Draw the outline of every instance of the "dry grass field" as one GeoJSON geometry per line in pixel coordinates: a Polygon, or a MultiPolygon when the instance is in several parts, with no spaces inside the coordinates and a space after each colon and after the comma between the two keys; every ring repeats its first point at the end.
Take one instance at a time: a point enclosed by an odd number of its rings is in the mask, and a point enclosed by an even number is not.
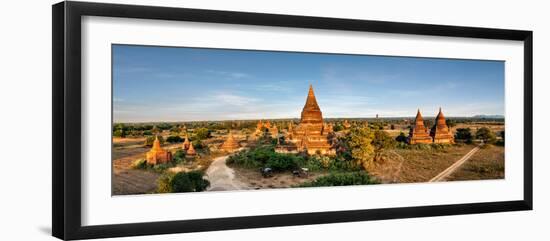
{"type": "Polygon", "coordinates": [[[481,149],[465,163],[454,173],[449,176],[447,180],[451,181],[458,180],[475,180],[496,179],[500,179],[504,178],[504,173],[505,169],[504,164],[504,147],[500,146],[493,146],[491,145],[481,149]]]}
{"type": "Polygon", "coordinates": [[[394,151],[398,154],[403,157],[404,160],[400,172],[398,173],[396,182],[403,183],[426,182],[450,166],[476,146],[474,145],[456,145],[440,150],[419,150],[397,149],[394,151]]]}

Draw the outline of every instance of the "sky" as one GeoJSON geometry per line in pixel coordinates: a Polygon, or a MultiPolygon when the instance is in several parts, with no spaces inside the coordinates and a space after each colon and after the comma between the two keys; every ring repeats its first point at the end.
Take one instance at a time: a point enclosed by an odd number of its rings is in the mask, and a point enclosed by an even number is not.
{"type": "Polygon", "coordinates": [[[308,92],[309,84],[313,86],[318,103],[325,118],[371,118],[377,114],[381,117],[414,117],[418,107],[424,116],[435,116],[440,106],[445,116],[464,117],[476,115],[504,115],[504,62],[500,61],[448,59],[287,52],[145,46],[113,45],[112,51],[113,91],[113,113],[115,122],[146,122],[299,118],[308,92]]]}

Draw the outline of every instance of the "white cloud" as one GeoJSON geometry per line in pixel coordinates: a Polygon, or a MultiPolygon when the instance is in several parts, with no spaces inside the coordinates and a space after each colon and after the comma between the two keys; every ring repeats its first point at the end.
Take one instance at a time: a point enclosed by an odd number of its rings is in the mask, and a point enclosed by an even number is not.
{"type": "Polygon", "coordinates": [[[212,70],[208,70],[205,72],[209,73],[229,79],[235,80],[236,79],[241,79],[250,77],[252,76],[246,73],[239,72],[221,71],[212,70]]]}
{"type": "Polygon", "coordinates": [[[258,99],[244,96],[241,96],[233,94],[229,94],[225,93],[226,94],[219,94],[214,96],[214,101],[218,101],[222,103],[236,106],[240,106],[249,105],[253,103],[258,101],[258,99]]]}

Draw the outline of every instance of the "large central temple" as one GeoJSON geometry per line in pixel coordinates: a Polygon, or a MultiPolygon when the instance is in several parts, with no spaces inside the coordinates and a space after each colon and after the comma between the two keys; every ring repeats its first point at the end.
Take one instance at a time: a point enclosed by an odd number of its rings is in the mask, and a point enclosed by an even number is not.
{"type": "Polygon", "coordinates": [[[285,139],[287,143],[285,145],[281,145],[276,149],[280,152],[291,151],[306,152],[309,154],[334,154],[335,152],[329,141],[329,134],[333,132],[332,125],[324,123],[321,111],[316,99],[312,86],[310,86],[306,102],[301,113],[300,123],[294,128],[290,125],[285,139]]]}

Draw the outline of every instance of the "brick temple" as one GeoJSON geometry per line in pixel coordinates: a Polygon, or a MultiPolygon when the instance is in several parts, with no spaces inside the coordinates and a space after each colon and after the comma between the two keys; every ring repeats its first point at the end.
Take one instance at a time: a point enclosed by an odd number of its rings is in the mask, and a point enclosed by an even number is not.
{"type": "Polygon", "coordinates": [[[428,144],[433,142],[433,140],[424,124],[424,121],[419,109],[418,109],[414,124],[411,128],[408,139],[409,144],[428,144]]]}
{"type": "Polygon", "coordinates": [[[196,156],[197,154],[194,148],[192,142],[191,144],[190,142],[189,147],[186,152],[186,157],[188,157],[192,158],[196,156]]]}
{"type": "Polygon", "coordinates": [[[439,108],[439,112],[436,118],[436,119],[435,123],[430,132],[430,136],[433,138],[433,142],[436,143],[446,143],[450,144],[454,143],[454,138],[451,132],[446,123],[446,121],[441,109],[442,108],[439,108]]]}
{"type": "Polygon", "coordinates": [[[155,136],[155,139],[153,143],[152,149],[148,152],[146,154],[146,159],[148,164],[153,165],[167,163],[171,161],[172,157],[171,152],[165,150],[161,148],[160,143],[157,136],[155,136]]]}
{"type": "Polygon", "coordinates": [[[434,126],[429,130],[425,127],[423,118],[419,109],[416,116],[414,125],[411,128],[408,139],[409,144],[420,144],[441,143],[454,144],[454,138],[452,133],[446,124],[446,120],[442,112],[441,108],[439,108],[439,112],[435,120],[434,126]]]}
{"type": "Polygon", "coordinates": [[[318,153],[323,154],[336,154],[329,141],[329,134],[332,133],[332,125],[324,123],[322,116],[322,113],[316,99],[312,86],[310,85],[308,94],[306,100],[306,102],[301,113],[300,123],[294,128],[290,123],[289,129],[285,138],[286,140],[284,145],[279,145],[277,149],[278,152],[306,152],[309,154],[314,154],[318,153]]]}
{"type": "Polygon", "coordinates": [[[273,127],[268,119],[266,122],[262,122],[262,120],[259,120],[257,124],[256,131],[255,129],[254,136],[259,137],[261,137],[264,133],[265,128],[272,138],[276,138],[278,136],[279,132],[279,131],[276,125],[273,125],[273,127]]]}
{"type": "Polygon", "coordinates": [[[240,148],[239,144],[234,138],[231,132],[230,132],[227,139],[224,142],[221,146],[220,149],[224,151],[231,152],[232,152],[239,149],[240,148]]]}

